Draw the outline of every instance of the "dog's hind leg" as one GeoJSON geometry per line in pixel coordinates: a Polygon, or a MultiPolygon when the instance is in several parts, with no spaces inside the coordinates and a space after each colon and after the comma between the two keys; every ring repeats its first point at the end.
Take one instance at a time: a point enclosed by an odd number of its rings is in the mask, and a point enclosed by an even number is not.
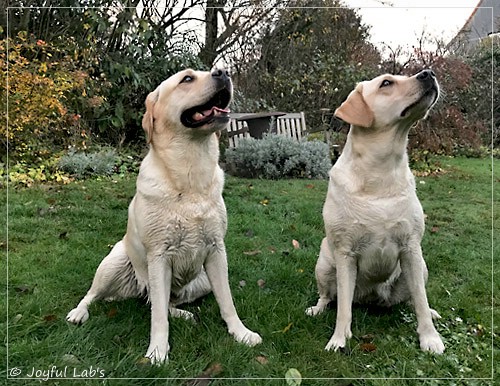
{"type": "Polygon", "coordinates": [[[320,314],[325,310],[328,305],[336,296],[337,291],[336,274],[335,262],[329,248],[326,238],[322,241],[319,257],[316,265],[315,272],[316,280],[319,294],[319,298],[316,305],[306,309],[305,313],[310,316],[315,316],[320,314]]]}
{"type": "Polygon", "coordinates": [[[145,288],[141,290],[138,285],[134,270],[129,258],[126,253],[123,241],[119,241],[102,261],[96,271],[91,287],[85,296],[74,309],[67,314],[66,320],[72,323],[77,324],[84,323],[89,317],[88,307],[94,300],[104,299],[111,300],[142,296],[145,292],[145,288]]]}
{"type": "Polygon", "coordinates": [[[171,300],[169,310],[169,314],[173,317],[181,317],[188,320],[193,320],[194,316],[191,312],[176,308],[178,305],[191,302],[210,293],[212,289],[206,272],[203,268],[196,278],[178,291],[173,292],[171,295],[171,300]]]}

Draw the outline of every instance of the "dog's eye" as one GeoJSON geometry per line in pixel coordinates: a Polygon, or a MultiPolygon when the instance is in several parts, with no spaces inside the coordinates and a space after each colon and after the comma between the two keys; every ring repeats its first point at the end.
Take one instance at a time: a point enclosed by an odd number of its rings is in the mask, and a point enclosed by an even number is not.
{"type": "Polygon", "coordinates": [[[181,83],[188,83],[193,81],[194,79],[194,77],[187,75],[181,80],[180,84],[181,83]]]}
{"type": "Polygon", "coordinates": [[[387,80],[383,80],[382,84],[381,82],[380,88],[386,87],[392,84],[393,84],[393,82],[389,80],[385,79],[387,80]]]}

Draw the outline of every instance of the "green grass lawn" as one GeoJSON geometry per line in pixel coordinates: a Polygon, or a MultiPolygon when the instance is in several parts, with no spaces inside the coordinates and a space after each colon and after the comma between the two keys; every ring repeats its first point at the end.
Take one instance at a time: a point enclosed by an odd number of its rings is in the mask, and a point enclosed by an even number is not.
{"type": "MultiPolygon", "coordinates": [[[[314,268],[324,231],[321,213],[328,181],[306,180],[267,181],[227,178],[224,195],[228,212],[229,227],[226,239],[232,292],[239,315],[248,327],[260,333],[264,344],[250,348],[234,342],[227,332],[212,294],[184,308],[198,315],[198,323],[173,318],[170,324],[171,353],[168,364],[158,367],[145,364],[142,358],[148,346],[150,319],[148,304],[139,299],[108,303],[99,301],[90,307],[90,320],[81,327],[65,323],[65,316],[88,290],[98,264],[125,232],[128,204],[135,191],[135,178],[92,180],[61,186],[45,186],[9,191],[9,208],[2,201],[2,213],[8,212],[8,277],[3,284],[9,293],[1,298],[3,314],[1,325],[8,352],[7,369],[0,370],[3,376],[14,376],[13,368],[19,369],[19,384],[30,384],[30,372],[54,369],[52,376],[107,378],[110,385],[153,384],[157,378],[194,378],[207,369],[217,378],[212,384],[283,385],[287,369],[296,368],[304,378],[338,378],[330,381],[314,379],[303,380],[303,385],[386,385],[391,378],[391,385],[420,384],[423,378],[441,378],[428,384],[491,384],[492,370],[498,375],[499,330],[492,327],[492,292],[497,296],[500,285],[498,265],[498,237],[492,247],[492,188],[491,161],[487,159],[456,159],[440,158],[445,175],[417,178],[418,193],[427,216],[423,249],[429,270],[428,301],[443,317],[436,325],[445,342],[446,352],[441,356],[420,352],[414,313],[405,304],[386,310],[360,306],[353,308],[353,335],[346,352],[325,352],[324,348],[333,331],[336,312],[334,307],[316,318],[307,317],[303,310],[317,301],[314,268]],[[492,249],[498,276],[492,277],[492,249]],[[300,249],[293,246],[293,239],[300,243],[300,249]],[[149,378],[134,381],[125,378],[149,378]]],[[[495,189],[494,213],[500,213],[500,193],[495,189]]],[[[161,384],[195,384],[184,380],[170,380],[161,384]]],[[[60,379],[48,384],[69,385],[75,381],[60,379]]],[[[7,236],[4,229],[0,246],[7,251],[7,236]]],[[[98,384],[96,380],[86,380],[79,384],[98,384]]],[[[500,229],[499,219],[494,216],[495,228],[500,229]]],[[[500,161],[495,161],[495,169],[500,171],[500,161]]],[[[494,310],[497,325],[500,313],[494,310]]]]}

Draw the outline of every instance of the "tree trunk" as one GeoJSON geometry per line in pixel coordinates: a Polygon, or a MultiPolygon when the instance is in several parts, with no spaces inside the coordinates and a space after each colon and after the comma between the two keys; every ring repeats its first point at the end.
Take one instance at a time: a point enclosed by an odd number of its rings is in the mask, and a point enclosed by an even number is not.
{"type": "Polygon", "coordinates": [[[218,11],[217,7],[221,6],[224,1],[212,0],[207,0],[207,6],[205,16],[205,42],[199,54],[200,59],[204,65],[210,68],[212,67],[217,56],[217,51],[218,41],[217,37],[218,31],[218,11]]]}

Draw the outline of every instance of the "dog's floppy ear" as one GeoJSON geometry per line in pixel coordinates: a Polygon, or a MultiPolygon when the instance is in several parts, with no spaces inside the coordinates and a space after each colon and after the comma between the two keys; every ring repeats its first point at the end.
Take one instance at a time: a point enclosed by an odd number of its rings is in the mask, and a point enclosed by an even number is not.
{"type": "Polygon", "coordinates": [[[154,129],[154,118],[153,113],[154,107],[158,99],[159,93],[158,88],[149,94],[146,99],[145,103],[146,111],[143,117],[142,124],[144,130],[145,130],[147,138],[147,144],[151,143],[154,129]]]}
{"type": "Polygon", "coordinates": [[[362,92],[362,85],[360,84],[350,93],[348,97],[334,113],[335,116],[352,125],[369,128],[373,125],[374,115],[372,111],[365,101],[362,92]]]}

